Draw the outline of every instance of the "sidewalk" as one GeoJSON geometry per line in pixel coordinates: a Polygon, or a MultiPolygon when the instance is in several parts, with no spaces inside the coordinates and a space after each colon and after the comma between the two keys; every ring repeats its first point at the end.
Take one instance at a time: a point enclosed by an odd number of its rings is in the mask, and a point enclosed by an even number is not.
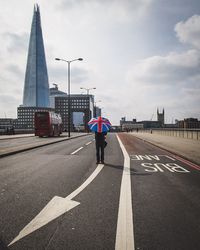
{"type": "Polygon", "coordinates": [[[136,137],[144,140],[169,151],[185,158],[191,161],[200,165],[200,140],[185,139],[183,138],[170,136],[154,134],[146,133],[142,133],[132,132],[130,134],[136,137]]]}
{"type": "Polygon", "coordinates": [[[28,137],[32,137],[36,135],[34,134],[16,134],[14,135],[0,135],[0,140],[10,139],[23,138],[28,137]]]}

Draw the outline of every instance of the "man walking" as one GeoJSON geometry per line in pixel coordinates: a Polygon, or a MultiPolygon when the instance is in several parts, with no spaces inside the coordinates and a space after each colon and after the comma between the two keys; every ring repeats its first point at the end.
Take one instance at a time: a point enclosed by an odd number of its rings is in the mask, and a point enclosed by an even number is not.
{"type": "Polygon", "coordinates": [[[100,132],[95,132],[96,149],[96,156],[97,162],[95,163],[99,164],[101,162],[103,165],[104,163],[104,152],[105,142],[105,138],[107,133],[106,132],[98,133],[100,132]]]}

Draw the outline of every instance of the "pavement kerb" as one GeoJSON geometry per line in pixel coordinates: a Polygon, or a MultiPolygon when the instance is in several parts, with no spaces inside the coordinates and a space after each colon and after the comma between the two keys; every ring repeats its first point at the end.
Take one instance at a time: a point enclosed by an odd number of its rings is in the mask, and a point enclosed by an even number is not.
{"type": "Polygon", "coordinates": [[[10,139],[8,140],[13,139],[26,138],[31,137],[35,137],[35,135],[30,135],[24,136],[22,135],[18,137],[13,137],[1,138],[0,136],[0,141],[3,140],[7,140],[10,139]]]}
{"type": "Polygon", "coordinates": [[[136,138],[146,142],[161,149],[165,150],[172,154],[176,155],[185,159],[191,162],[192,163],[199,165],[199,163],[194,161],[194,160],[188,157],[187,157],[183,154],[181,154],[177,152],[171,150],[167,147],[161,146],[157,144],[154,142],[152,142],[146,139],[144,139],[135,135],[131,135],[133,136],[137,137],[136,138]]]}
{"type": "Polygon", "coordinates": [[[1,158],[11,155],[12,155],[23,152],[37,148],[53,144],[61,142],[68,140],[74,139],[85,136],[91,135],[93,133],[89,133],[87,134],[86,134],[75,136],[68,138],[68,137],[63,139],[59,139],[61,140],[45,143],[46,144],[32,146],[18,150],[5,153],[1,154],[0,157],[1,158]]]}

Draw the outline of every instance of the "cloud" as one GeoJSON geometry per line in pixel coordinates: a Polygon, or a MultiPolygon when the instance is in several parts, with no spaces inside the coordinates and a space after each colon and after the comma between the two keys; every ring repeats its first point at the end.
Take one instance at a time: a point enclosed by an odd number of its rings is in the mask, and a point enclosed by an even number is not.
{"type": "Polygon", "coordinates": [[[154,0],[123,0],[125,1],[117,0],[75,0],[77,1],[71,0],[63,0],[62,2],[58,4],[58,8],[62,10],[63,11],[70,11],[80,9],[82,13],[88,10],[90,14],[94,12],[99,13],[101,17],[103,12],[103,18],[101,18],[102,22],[104,22],[109,20],[113,20],[116,22],[128,22],[134,19],[144,15],[154,0]]]}
{"type": "Polygon", "coordinates": [[[176,24],[175,29],[177,36],[182,43],[186,43],[191,45],[197,48],[198,49],[200,49],[200,16],[198,15],[193,15],[193,16],[184,22],[185,21],[182,21],[176,24]]]}
{"type": "MultiPolygon", "coordinates": [[[[54,83],[58,84],[59,89],[65,92],[67,92],[68,87],[68,73],[67,64],[61,63],[56,63],[56,65],[51,63],[48,68],[49,82],[50,88],[53,82],[54,83]]],[[[83,84],[84,87],[86,85],[84,84],[89,82],[89,73],[87,69],[81,68],[74,65],[72,65],[71,67],[70,74],[71,90],[73,93],[76,89],[77,93],[79,93],[81,84],[83,84]]]]}
{"type": "Polygon", "coordinates": [[[158,85],[156,84],[163,85],[175,85],[186,82],[190,81],[194,78],[200,74],[199,67],[200,69],[200,52],[197,50],[190,50],[182,53],[172,52],[165,56],[155,56],[147,58],[135,64],[128,74],[128,80],[132,82],[136,82],[145,83],[145,85],[158,85]]]}
{"type": "Polygon", "coordinates": [[[21,53],[27,51],[28,37],[29,37],[28,33],[17,34],[8,32],[5,33],[1,35],[5,38],[3,39],[7,39],[8,43],[8,44],[7,48],[10,53],[21,53]]]}
{"type": "Polygon", "coordinates": [[[85,82],[87,82],[89,78],[89,72],[82,68],[74,67],[71,70],[71,81],[73,81],[73,83],[77,84],[85,82]]]}
{"type": "Polygon", "coordinates": [[[6,67],[7,71],[11,74],[13,74],[13,75],[21,80],[24,76],[24,71],[22,70],[21,69],[18,65],[10,64],[7,66],[6,67]]]}
{"type": "Polygon", "coordinates": [[[16,118],[16,114],[17,112],[16,107],[19,106],[20,100],[14,96],[12,95],[0,95],[0,106],[1,108],[0,117],[5,117],[6,114],[6,117],[11,117],[16,118]],[[15,111],[14,113],[13,111],[14,109],[15,111]],[[15,113],[15,116],[14,114],[15,113]]]}
{"type": "MultiPolygon", "coordinates": [[[[127,74],[127,79],[129,91],[128,99],[132,99],[135,107],[141,106],[145,109],[145,113],[150,112],[154,109],[155,111],[156,106],[163,107],[167,110],[169,116],[180,119],[188,117],[195,117],[200,118],[200,110],[199,106],[200,100],[200,53],[200,16],[194,15],[185,22],[179,22],[175,27],[175,31],[177,32],[177,36],[181,42],[191,44],[192,49],[181,52],[170,52],[164,56],[158,55],[146,58],[135,63],[127,74]]],[[[134,111],[137,117],[144,115],[140,110],[139,113],[136,107],[134,111]]]]}
{"type": "MultiPolygon", "coordinates": [[[[139,119],[150,119],[157,107],[164,108],[174,117],[179,114],[191,116],[198,107],[199,95],[199,50],[198,25],[191,25],[192,17],[197,9],[197,0],[185,1],[183,5],[181,0],[176,0],[173,6],[166,0],[164,5],[155,0],[54,0],[50,2],[43,0],[39,1],[46,58],[50,84],[57,83],[60,90],[67,91],[67,65],[55,62],[54,58],[61,56],[67,60],[80,57],[84,58],[83,62],[71,65],[71,93],[81,93],[80,87],[94,87],[98,88],[92,92],[95,96],[95,100],[103,100],[100,104],[109,115],[113,123],[117,124],[122,116],[139,119]],[[176,38],[182,43],[191,45],[190,50],[183,51],[184,46],[178,42],[176,38]],[[177,37],[174,36],[174,28],[176,24],[175,30],[177,37]]],[[[1,71],[0,82],[0,92],[5,95],[13,95],[22,102],[23,88],[27,57],[29,35],[33,11],[33,1],[22,0],[16,6],[13,13],[12,1],[4,1],[0,10],[2,27],[0,34],[1,45],[0,50],[0,67],[1,71]]],[[[10,104],[3,108],[7,111],[12,106],[14,114],[18,105],[14,106],[10,104]]],[[[193,23],[199,23],[199,16],[193,16],[193,23]]]]}

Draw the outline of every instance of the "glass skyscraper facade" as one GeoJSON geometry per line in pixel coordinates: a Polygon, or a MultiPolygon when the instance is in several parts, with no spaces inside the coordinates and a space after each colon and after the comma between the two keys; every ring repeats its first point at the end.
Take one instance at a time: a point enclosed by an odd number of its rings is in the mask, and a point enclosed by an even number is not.
{"type": "Polygon", "coordinates": [[[49,86],[47,69],[46,62],[44,46],[42,32],[39,6],[36,4],[34,7],[34,11],[33,15],[29,45],[27,64],[26,69],[24,89],[23,98],[23,107],[50,107],[49,100],[49,86]]]}

